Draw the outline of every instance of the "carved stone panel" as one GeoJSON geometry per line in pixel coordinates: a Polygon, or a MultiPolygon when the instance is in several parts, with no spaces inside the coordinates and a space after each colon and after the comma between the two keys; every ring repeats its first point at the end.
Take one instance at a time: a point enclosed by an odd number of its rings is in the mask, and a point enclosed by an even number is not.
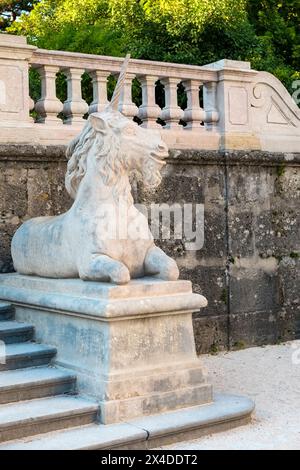
{"type": "Polygon", "coordinates": [[[18,66],[12,65],[6,65],[0,67],[0,119],[7,119],[7,113],[14,115],[20,113],[23,107],[24,98],[23,89],[23,75],[22,71],[18,66]]]}
{"type": "Polygon", "coordinates": [[[248,124],[248,95],[247,90],[243,87],[236,86],[232,86],[229,90],[229,120],[232,125],[244,125],[248,124]]]}

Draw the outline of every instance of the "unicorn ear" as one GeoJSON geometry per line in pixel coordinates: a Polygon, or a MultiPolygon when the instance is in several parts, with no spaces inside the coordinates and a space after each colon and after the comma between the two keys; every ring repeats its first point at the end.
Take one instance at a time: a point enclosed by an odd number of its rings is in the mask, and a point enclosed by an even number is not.
{"type": "Polygon", "coordinates": [[[99,113],[94,113],[89,116],[89,120],[93,128],[98,132],[105,133],[107,129],[107,123],[99,113]]]}

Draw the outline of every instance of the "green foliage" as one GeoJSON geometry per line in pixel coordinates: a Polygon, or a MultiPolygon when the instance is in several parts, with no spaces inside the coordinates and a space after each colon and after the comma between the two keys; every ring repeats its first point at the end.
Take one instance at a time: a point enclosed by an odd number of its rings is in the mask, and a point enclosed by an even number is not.
{"type": "Polygon", "coordinates": [[[212,355],[217,355],[220,351],[220,350],[219,346],[214,343],[210,346],[209,351],[209,353],[212,355]]]}
{"type": "Polygon", "coordinates": [[[286,165],[284,164],[280,164],[277,168],[276,170],[278,178],[279,177],[280,177],[284,175],[286,170],[286,165]]]}
{"type": "Polygon", "coordinates": [[[175,0],[171,1],[153,0],[143,0],[138,2],[134,0],[110,0],[112,22],[116,28],[121,28],[124,32],[124,42],[133,55],[141,58],[195,64],[207,63],[225,57],[235,59],[240,59],[250,54],[257,41],[253,30],[247,19],[245,0],[216,0],[212,2],[208,0],[175,0]]]}
{"type": "Polygon", "coordinates": [[[26,35],[31,43],[35,44],[42,48],[61,50],[65,50],[106,55],[113,55],[117,56],[122,54],[121,39],[121,34],[112,28],[109,19],[107,2],[103,0],[41,0],[35,7],[29,15],[25,13],[22,14],[19,21],[15,22],[8,30],[9,32],[26,35]]]}
{"type": "Polygon", "coordinates": [[[283,1],[273,0],[248,0],[247,8],[249,19],[254,28],[259,40],[259,45],[255,55],[252,60],[253,67],[271,72],[284,83],[288,89],[292,94],[292,82],[300,77],[300,72],[299,68],[300,60],[300,0],[287,0],[283,1]]]}
{"type": "Polygon", "coordinates": [[[236,341],[232,346],[232,350],[241,350],[246,348],[246,345],[244,341],[240,340],[241,341],[236,341]]]}
{"type": "Polygon", "coordinates": [[[38,0],[29,1],[27,0],[23,0],[19,1],[15,0],[0,0],[0,30],[4,30],[10,26],[23,12],[30,12],[35,4],[38,0]]]}
{"type": "Polygon", "coordinates": [[[228,296],[227,289],[225,288],[223,289],[222,290],[222,294],[221,292],[220,300],[224,302],[226,305],[228,300],[228,296]]]}
{"type": "Polygon", "coordinates": [[[256,32],[258,36],[268,38],[274,48],[275,53],[288,64],[292,67],[299,68],[300,56],[300,23],[299,19],[300,9],[300,0],[287,0],[283,1],[273,0],[252,0],[248,2],[248,8],[249,18],[251,22],[255,27],[256,32]]]}

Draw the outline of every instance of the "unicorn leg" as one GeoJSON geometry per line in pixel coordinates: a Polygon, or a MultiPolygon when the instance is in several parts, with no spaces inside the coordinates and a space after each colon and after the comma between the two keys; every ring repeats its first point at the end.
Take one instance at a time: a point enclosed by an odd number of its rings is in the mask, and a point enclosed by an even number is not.
{"type": "Polygon", "coordinates": [[[113,282],[117,284],[127,284],[130,280],[130,274],[128,268],[122,263],[118,261],[113,259],[106,255],[97,255],[92,259],[88,265],[79,268],[79,277],[84,280],[100,281],[104,281],[113,282]]]}
{"type": "Polygon", "coordinates": [[[179,271],[176,263],[173,259],[168,256],[159,248],[153,245],[148,251],[146,255],[144,263],[145,269],[145,274],[165,280],[177,280],[179,276],[179,271]]]}

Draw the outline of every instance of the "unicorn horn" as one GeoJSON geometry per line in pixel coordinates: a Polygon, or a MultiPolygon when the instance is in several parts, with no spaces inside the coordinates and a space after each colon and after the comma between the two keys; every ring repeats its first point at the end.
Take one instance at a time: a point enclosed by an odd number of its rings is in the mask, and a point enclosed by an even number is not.
{"type": "Polygon", "coordinates": [[[130,54],[127,54],[123,63],[122,66],[114,92],[109,105],[108,104],[108,108],[113,110],[114,111],[118,111],[119,102],[121,93],[123,89],[126,76],[126,72],[127,70],[130,57],[130,54]]]}

